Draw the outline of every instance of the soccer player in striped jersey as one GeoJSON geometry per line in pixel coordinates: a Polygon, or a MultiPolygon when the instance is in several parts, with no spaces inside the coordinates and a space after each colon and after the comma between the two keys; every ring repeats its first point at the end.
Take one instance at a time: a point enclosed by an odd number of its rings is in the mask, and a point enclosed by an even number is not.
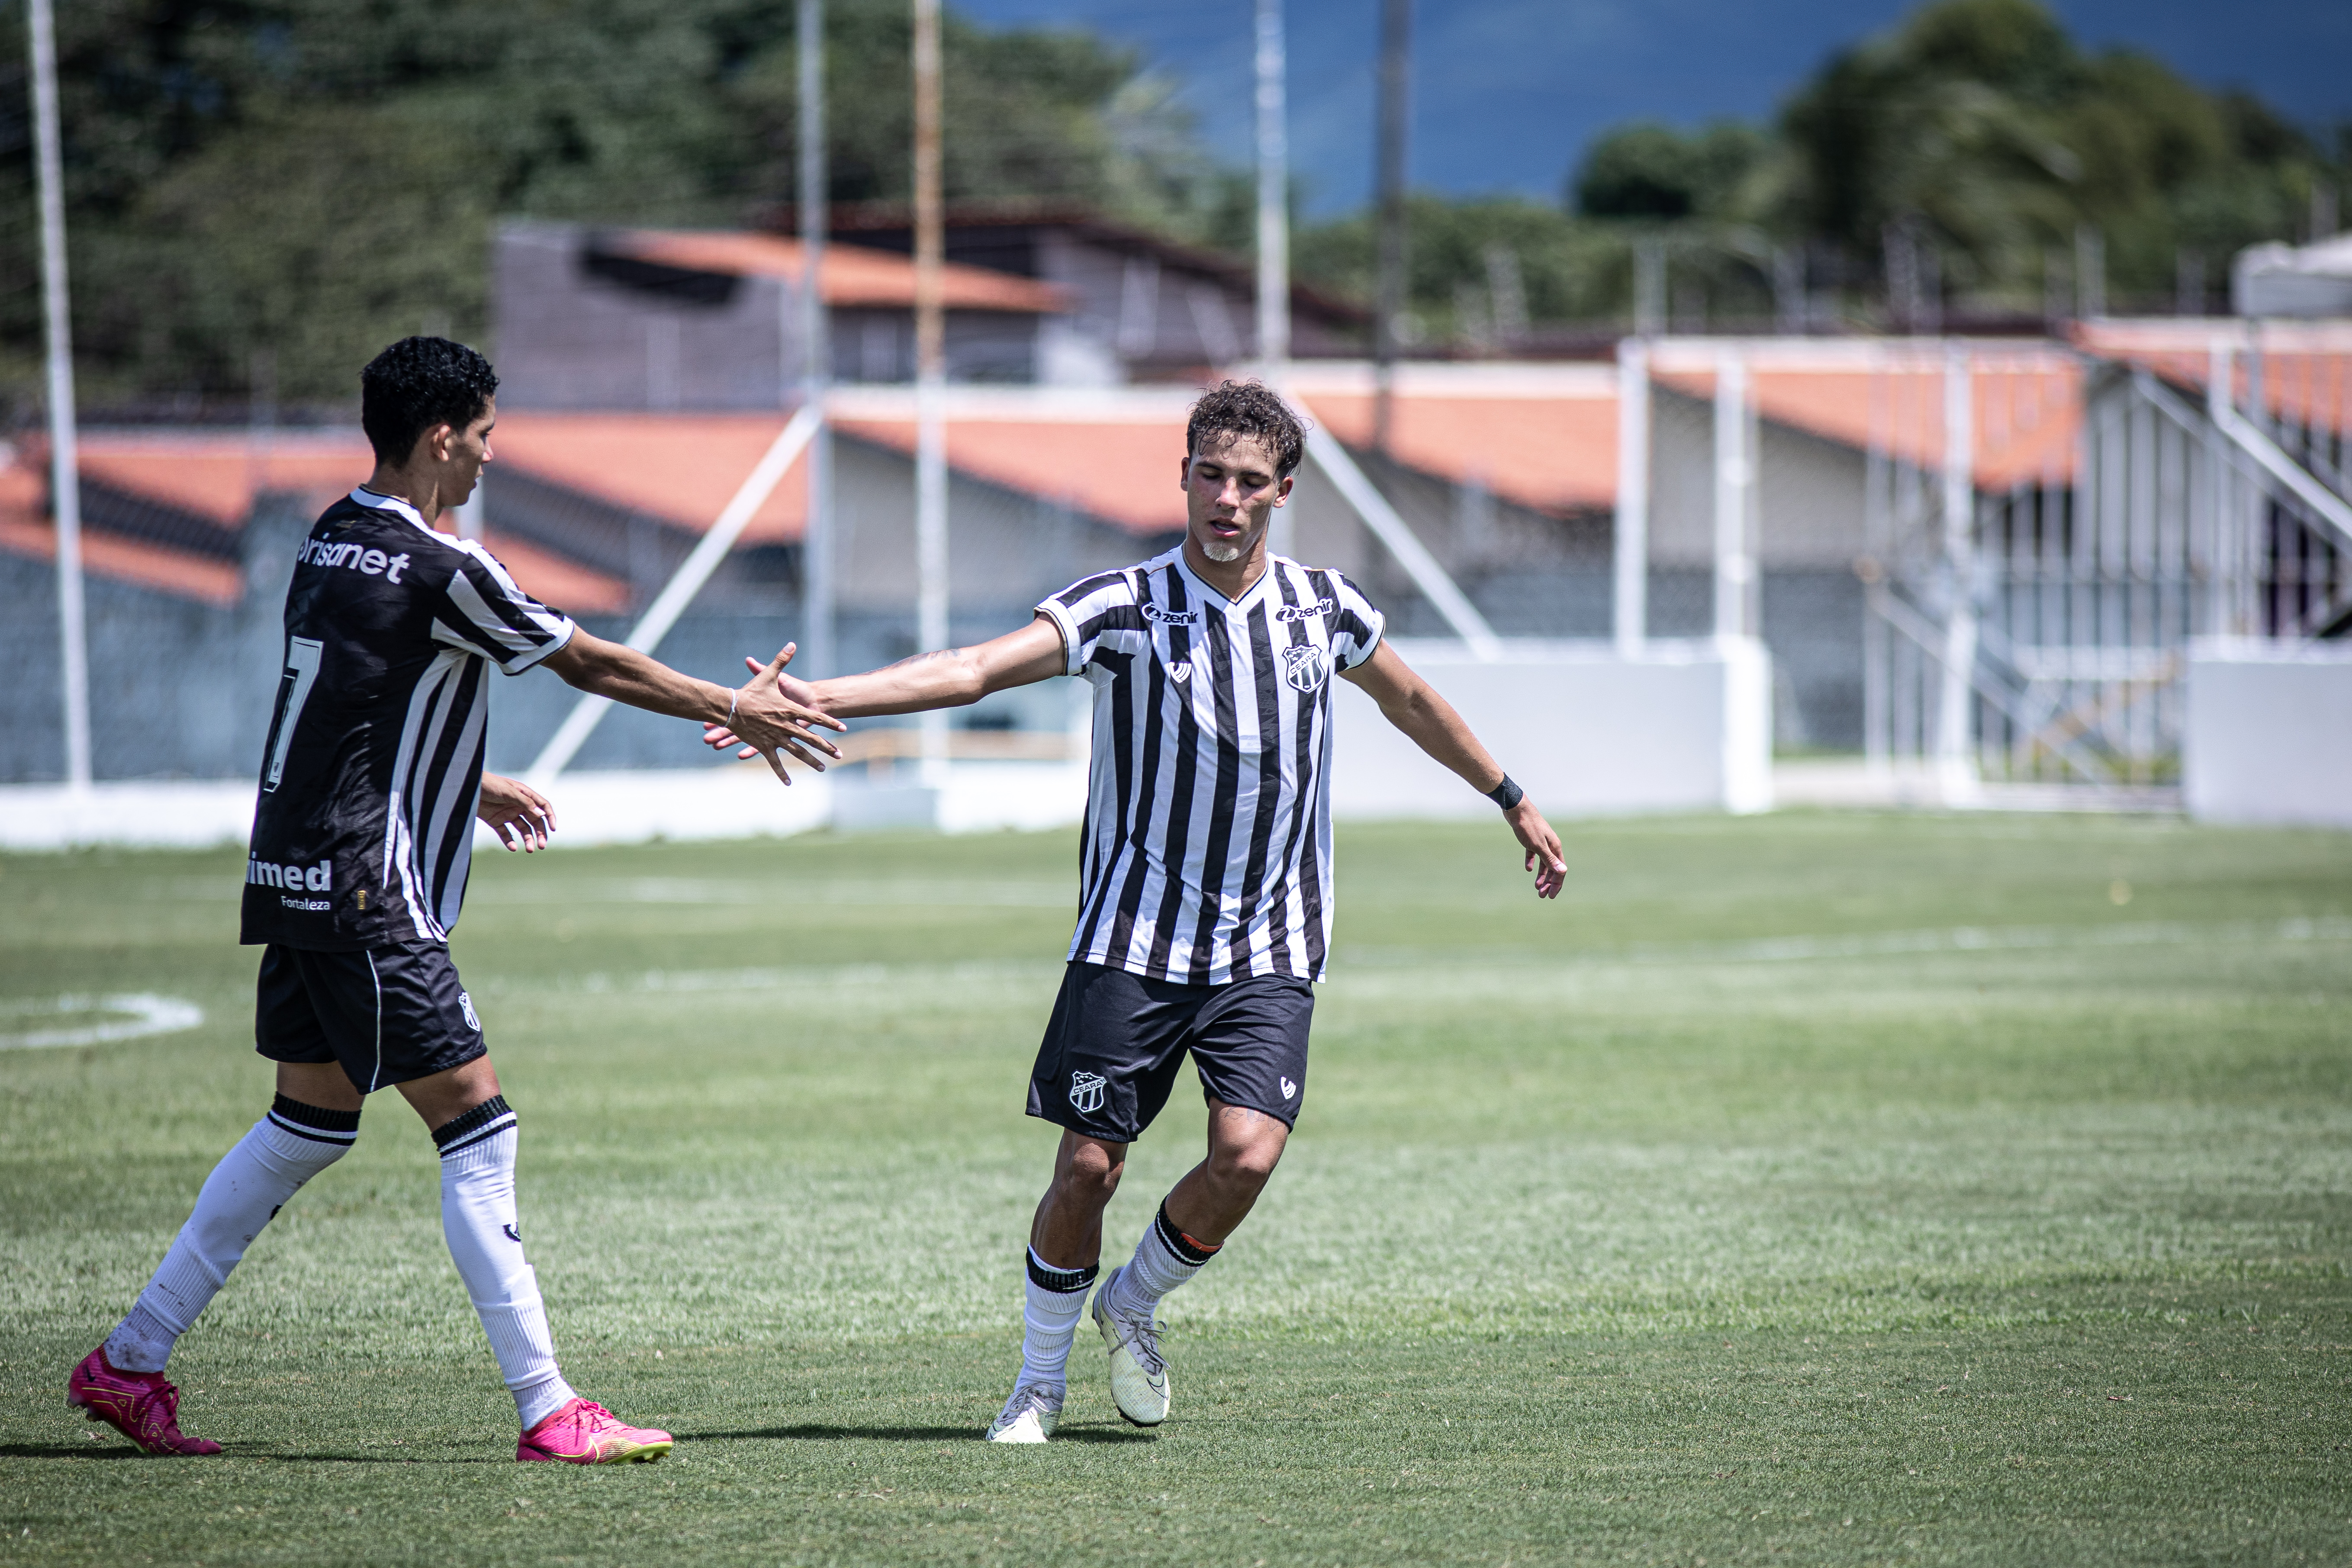
{"type": "Polygon", "coordinates": [[[801,702],[842,719],[966,705],[992,691],[1069,674],[1096,689],[1079,910],[1064,981],[1030,1080],[1027,1111],[1065,1129],[1027,1249],[1024,1356],[1014,1391],[987,1433],[995,1442],[1044,1442],[1065,1402],[1066,1355],[1099,1264],[1103,1217],[1131,1144],[1163,1107],[1189,1052],[1210,1107],[1208,1156],[1167,1194],[1131,1259],[1104,1279],[1092,1301],[1118,1410],[1143,1426],[1164,1420],[1171,1397],[1156,1308],[1162,1297],[1209,1263],[1255,1204],[1304,1103],[1313,983],[1324,979],[1333,906],[1328,791],[1332,678],[1353,681],[1405,735],[1499,805],[1542,898],[1556,898],[1566,874],[1557,835],[1454,710],[1384,641],[1382,616],[1345,576],[1268,554],[1265,533],[1304,454],[1304,426],[1279,397],[1259,384],[1227,382],[1193,405],[1181,470],[1189,520],[1181,546],[1132,567],[1084,580],[1043,602],[1028,626],[977,647],[932,652],[863,676],[783,687],[801,702]]]}
{"type": "Polygon", "coordinates": [[[789,647],[740,691],[688,678],[632,649],[594,637],[523,591],[488,550],[441,530],[489,459],[496,376],[475,351],[437,338],[409,338],[387,349],[362,372],[362,423],[377,458],[373,477],[326,510],[297,551],[285,613],[287,655],[265,753],[243,903],[243,942],[263,945],[257,1012],[257,1049],[277,1064],[275,1104],[215,1168],[186,1222],[129,1315],[70,1374],[68,1401],[153,1454],[213,1455],[220,1445],[181,1433],[166,1361],[260,1231],[301,1186],[353,1145],[366,1095],[394,1087],[424,1120],[438,1149],[445,1237],[519,1409],[518,1459],[598,1463],[656,1458],[672,1447],[668,1433],[628,1426],[569,1387],[558,1368],[541,1298],[523,1247],[514,1189],[517,1127],[446,947],[466,889],[474,820],[488,822],[509,849],[543,847],[554,814],[536,790],[484,772],[488,669],[516,675],[541,663],[575,687],[656,712],[740,728],[787,784],[785,752],[814,767],[831,748],[811,727],[843,727],[790,700],[776,687],[789,647]]]}

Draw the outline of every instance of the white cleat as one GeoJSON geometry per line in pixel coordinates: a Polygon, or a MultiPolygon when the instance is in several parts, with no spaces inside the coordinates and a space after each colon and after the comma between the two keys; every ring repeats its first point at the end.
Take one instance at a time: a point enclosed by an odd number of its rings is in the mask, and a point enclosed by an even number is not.
{"type": "Polygon", "coordinates": [[[1125,1265],[1107,1276],[1093,1299],[1091,1313],[1108,1349],[1113,1397],[1121,1416],[1134,1425],[1149,1427],[1162,1423],[1170,1411],[1171,1382],[1158,1345],[1161,1326],[1150,1312],[1139,1315],[1118,1310],[1109,1303],[1125,1265]]]}
{"type": "Polygon", "coordinates": [[[1056,1427],[1065,1397],[1061,1389],[1041,1383],[1020,1385],[985,1433],[987,1441],[998,1443],[1044,1444],[1056,1427]]]}

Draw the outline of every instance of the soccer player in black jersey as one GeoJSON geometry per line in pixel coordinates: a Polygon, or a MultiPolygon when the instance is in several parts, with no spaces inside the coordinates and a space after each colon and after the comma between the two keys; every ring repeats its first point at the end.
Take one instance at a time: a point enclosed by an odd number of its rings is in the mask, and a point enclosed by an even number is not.
{"type": "Polygon", "coordinates": [[[789,647],[740,691],[686,677],[630,648],[597,638],[525,593],[486,550],[439,527],[473,489],[490,454],[497,378],[478,353],[436,337],[395,342],[362,372],[362,423],[377,460],[370,479],[325,511],[298,550],[285,612],[286,658],[263,762],[242,910],[243,942],[261,945],[257,1049],[277,1064],[275,1104],[216,1166],[159,1268],[120,1327],[71,1373],[68,1400],[151,1453],[215,1454],[220,1445],[182,1434],[166,1360],[265,1225],[297,1191],[353,1145],[367,1094],[394,1087],[425,1121],[439,1150],[445,1237],[519,1409],[518,1459],[599,1463],[656,1458],[672,1447],[668,1433],[626,1426],[564,1383],[521,1237],[514,1193],[517,1123],[487,1054],[479,1021],[446,951],[466,889],[474,820],[488,822],[509,848],[538,849],[553,826],[552,807],[527,784],[483,773],[488,668],[514,676],[542,663],[572,686],[649,710],[740,729],[788,784],[785,752],[817,769],[835,749],[813,731],[843,728],[779,690],[789,647]]]}
{"type": "Polygon", "coordinates": [[[1323,979],[1332,907],[1328,785],[1331,677],[1355,682],[1408,737],[1501,807],[1542,898],[1556,898],[1566,874],[1558,837],[1454,711],[1384,641],[1382,616],[1346,577],[1268,554],[1265,531],[1304,453],[1304,426],[1279,397],[1259,384],[1227,382],[1193,405],[1181,470],[1189,519],[1181,547],[1132,567],[1084,580],[1043,602],[1027,627],[976,647],[929,653],[865,676],[782,687],[807,705],[843,719],[965,705],[992,691],[1068,674],[1096,688],[1080,909],[1066,972],[1029,1085],[1028,1112],[1066,1129],[1027,1248],[1024,1360],[1013,1394],[987,1433],[992,1441],[1045,1442],[1064,1405],[1067,1352],[1100,1259],[1102,1215],[1119,1181],[1127,1149],[1164,1105],[1189,1051],[1210,1108],[1208,1156],[1167,1194],[1129,1263],[1111,1271],[1093,1300],[1118,1408],[1146,1426],[1165,1419],[1171,1397],[1156,1310],[1160,1299],[1207,1264],[1254,1206],[1303,1104],[1313,983],[1323,979]]]}

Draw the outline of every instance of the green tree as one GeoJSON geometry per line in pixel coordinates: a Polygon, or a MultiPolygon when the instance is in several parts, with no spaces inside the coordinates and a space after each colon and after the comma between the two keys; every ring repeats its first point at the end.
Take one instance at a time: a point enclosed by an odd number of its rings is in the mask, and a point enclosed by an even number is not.
{"type": "MultiPolygon", "coordinates": [[[[289,399],[349,401],[358,363],[387,338],[433,323],[467,336],[482,329],[486,237],[500,213],[602,222],[731,224],[769,220],[796,198],[793,6],[786,0],[548,0],[452,8],[437,0],[89,0],[58,9],[78,355],[93,404],[244,395],[258,355],[273,355],[279,392],[289,399]]],[[[1233,195],[1169,92],[1129,55],[1072,30],[986,31],[950,13],[944,30],[945,174],[951,197],[1083,202],[1202,239],[1232,222],[1233,195]]],[[[832,0],[826,8],[831,199],[902,201],[910,186],[911,24],[904,0],[832,0]]],[[[0,261],[11,281],[34,277],[32,209],[20,68],[0,72],[0,261]]],[[[37,392],[37,290],[0,282],[0,389],[23,417],[37,392]]],[[[21,60],[21,7],[5,12],[9,62],[21,60]]]]}
{"type": "Polygon", "coordinates": [[[2032,0],[1940,0],[1888,35],[1837,55],[1790,100],[1778,123],[1793,174],[1776,226],[1843,255],[1850,268],[1867,272],[1891,224],[1914,224],[1947,258],[1946,276],[1988,302],[2025,303],[2038,295],[2044,256],[2072,243],[2078,225],[2095,226],[2106,236],[2110,283],[2124,295],[2169,294],[2179,248],[2202,248],[2218,263],[2231,251],[2261,239],[2292,237],[2315,178],[2342,178],[2342,168],[2326,169],[2312,141],[2251,100],[2207,94],[2151,57],[2127,49],[2084,56],[2052,15],[2032,0]]]}

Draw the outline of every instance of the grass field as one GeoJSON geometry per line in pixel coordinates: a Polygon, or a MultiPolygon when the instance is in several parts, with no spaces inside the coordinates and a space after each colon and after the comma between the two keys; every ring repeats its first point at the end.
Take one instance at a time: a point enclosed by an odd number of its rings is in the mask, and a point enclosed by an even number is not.
{"type": "MultiPolygon", "coordinates": [[[[1011,1451],[976,1442],[1017,1364],[1019,1251],[1055,1135],[1018,1113],[1066,932],[1075,850],[1067,836],[679,847],[488,858],[456,945],[522,1126],[523,1215],[570,1377],[587,1393],[682,1438],[662,1465],[591,1472],[512,1465],[512,1412],[440,1240],[431,1144],[394,1095],[373,1101],[360,1146],[278,1218],[173,1363],[188,1427],[230,1445],[217,1461],[149,1461],[63,1408],[64,1374],[132,1300],[211,1164],[267,1103],[248,1027],[253,952],[235,946],[235,853],[0,858],[0,1036],[64,994],[156,992],[198,1004],[201,1027],[118,1044],[0,1053],[0,1563],[1529,1563],[2352,1562],[2352,836],[2207,832],[2160,820],[1791,816],[1577,826],[1560,904],[1538,906],[1496,826],[1344,832],[1339,947],[1299,1132],[1256,1217],[1169,1310],[1176,1414],[1155,1434],[1123,1427],[1082,1334],[1064,1441],[1011,1451]]],[[[1111,1220],[1122,1253],[1200,1145],[1202,1111],[1189,1086],[1137,1152],[1111,1220]]]]}

